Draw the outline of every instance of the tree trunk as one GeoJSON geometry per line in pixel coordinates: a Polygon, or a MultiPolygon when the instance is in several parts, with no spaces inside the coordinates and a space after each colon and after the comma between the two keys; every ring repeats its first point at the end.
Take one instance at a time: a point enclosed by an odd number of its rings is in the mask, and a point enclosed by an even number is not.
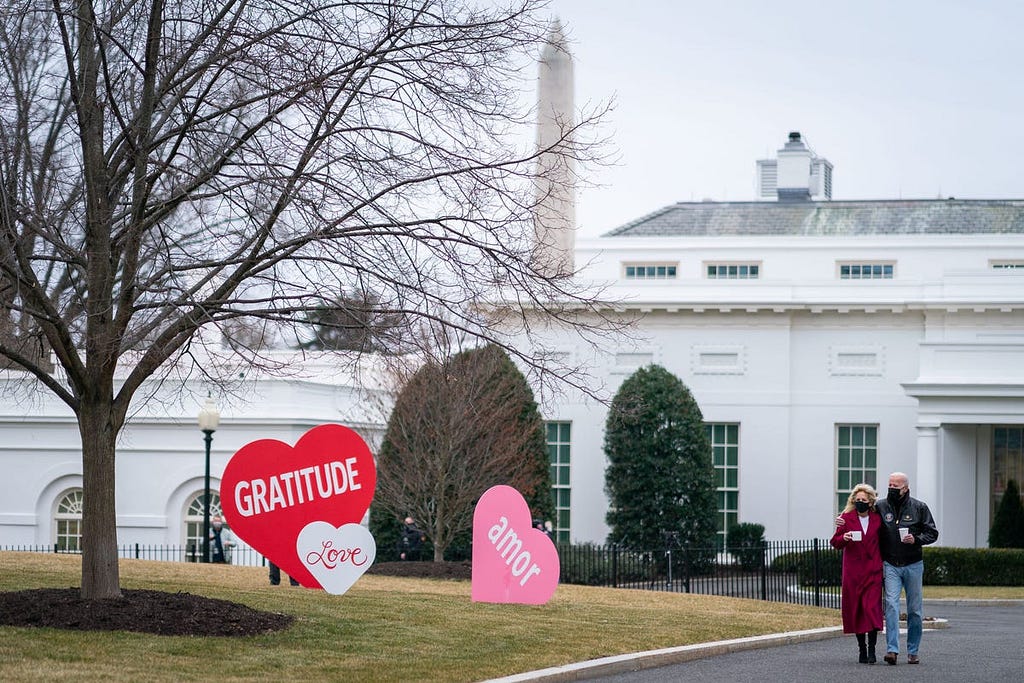
{"type": "Polygon", "coordinates": [[[86,493],[83,502],[81,596],[86,599],[120,598],[116,516],[115,503],[115,444],[119,430],[110,401],[83,399],[79,416],[83,463],[83,488],[86,493]]]}

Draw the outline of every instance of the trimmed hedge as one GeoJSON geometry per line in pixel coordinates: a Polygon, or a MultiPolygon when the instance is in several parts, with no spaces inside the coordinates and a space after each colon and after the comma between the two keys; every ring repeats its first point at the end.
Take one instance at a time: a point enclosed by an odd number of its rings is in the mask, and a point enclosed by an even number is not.
{"type": "MultiPolygon", "coordinates": [[[[1024,549],[963,548],[927,546],[924,550],[924,585],[975,586],[1024,586],[1024,549]]],[[[814,584],[813,551],[781,554],[772,561],[770,569],[775,572],[797,571],[799,583],[804,586],[814,584]]],[[[819,551],[818,585],[840,585],[841,569],[841,552],[830,549],[819,551]]]]}
{"type": "Polygon", "coordinates": [[[615,583],[633,583],[651,580],[652,568],[656,565],[655,553],[639,552],[589,543],[573,545],[557,545],[560,558],[560,583],[599,586],[609,586],[615,583]]]}
{"type": "Polygon", "coordinates": [[[987,586],[1024,586],[1024,549],[961,548],[928,546],[924,548],[924,585],[987,586]]]}
{"type": "Polygon", "coordinates": [[[742,569],[746,571],[754,571],[760,568],[764,551],[764,526],[756,523],[739,523],[731,526],[728,531],[728,550],[739,562],[742,569]]]}

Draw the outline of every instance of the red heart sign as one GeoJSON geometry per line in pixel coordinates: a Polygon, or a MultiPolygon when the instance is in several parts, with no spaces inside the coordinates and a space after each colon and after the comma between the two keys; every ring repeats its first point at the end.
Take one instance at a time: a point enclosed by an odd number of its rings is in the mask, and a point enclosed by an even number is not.
{"type": "Polygon", "coordinates": [[[223,514],[232,531],[305,587],[318,588],[322,587],[300,559],[296,547],[300,532],[313,521],[325,522],[336,527],[351,523],[360,524],[372,499],[376,482],[376,469],[373,457],[365,442],[352,430],[341,425],[327,424],[310,429],[293,447],[281,441],[266,439],[251,442],[238,451],[228,462],[222,478],[220,491],[223,514]]]}

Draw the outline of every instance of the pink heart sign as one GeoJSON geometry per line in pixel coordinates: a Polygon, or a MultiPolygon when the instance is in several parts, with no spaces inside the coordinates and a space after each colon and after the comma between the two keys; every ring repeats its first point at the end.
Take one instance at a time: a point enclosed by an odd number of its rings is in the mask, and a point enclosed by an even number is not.
{"type": "Polygon", "coordinates": [[[300,534],[311,522],[323,522],[336,530],[346,524],[360,524],[371,502],[376,484],[376,470],[372,453],[358,434],[346,427],[327,423],[305,433],[293,447],[283,442],[270,439],[257,440],[242,447],[228,462],[222,478],[220,491],[223,514],[232,531],[305,587],[326,588],[314,575],[300,556],[297,545],[300,534]]]}
{"type": "Polygon", "coordinates": [[[337,528],[325,522],[315,521],[307,525],[299,534],[296,544],[296,551],[302,562],[327,593],[339,595],[345,593],[374,562],[376,548],[375,541],[369,530],[360,524],[349,523],[337,528]]]}
{"type": "Polygon", "coordinates": [[[559,581],[560,565],[557,549],[546,534],[532,526],[529,508],[521,494],[514,488],[499,484],[487,490],[475,506],[473,525],[472,578],[471,594],[473,602],[544,604],[552,597],[559,581]]]}

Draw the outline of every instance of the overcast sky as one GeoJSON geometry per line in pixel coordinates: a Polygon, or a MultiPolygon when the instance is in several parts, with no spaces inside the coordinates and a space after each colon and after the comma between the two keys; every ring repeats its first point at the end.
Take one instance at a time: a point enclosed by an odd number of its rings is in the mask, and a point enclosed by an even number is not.
{"type": "Polygon", "coordinates": [[[773,157],[792,130],[798,130],[814,151],[834,164],[833,199],[956,198],[1024,198],[1024,3],[1020,0],[923,0],[793,1],[552,0],[551,10],[566,26],[575,60],[577,107],[612,99],[615,107],[602,132],[613,138],[619,163],[592,176],[603,188],[582,191],[576,208],[581,237],[595,236],[676,201],[755,200],[755,160],[773,157]]]}

